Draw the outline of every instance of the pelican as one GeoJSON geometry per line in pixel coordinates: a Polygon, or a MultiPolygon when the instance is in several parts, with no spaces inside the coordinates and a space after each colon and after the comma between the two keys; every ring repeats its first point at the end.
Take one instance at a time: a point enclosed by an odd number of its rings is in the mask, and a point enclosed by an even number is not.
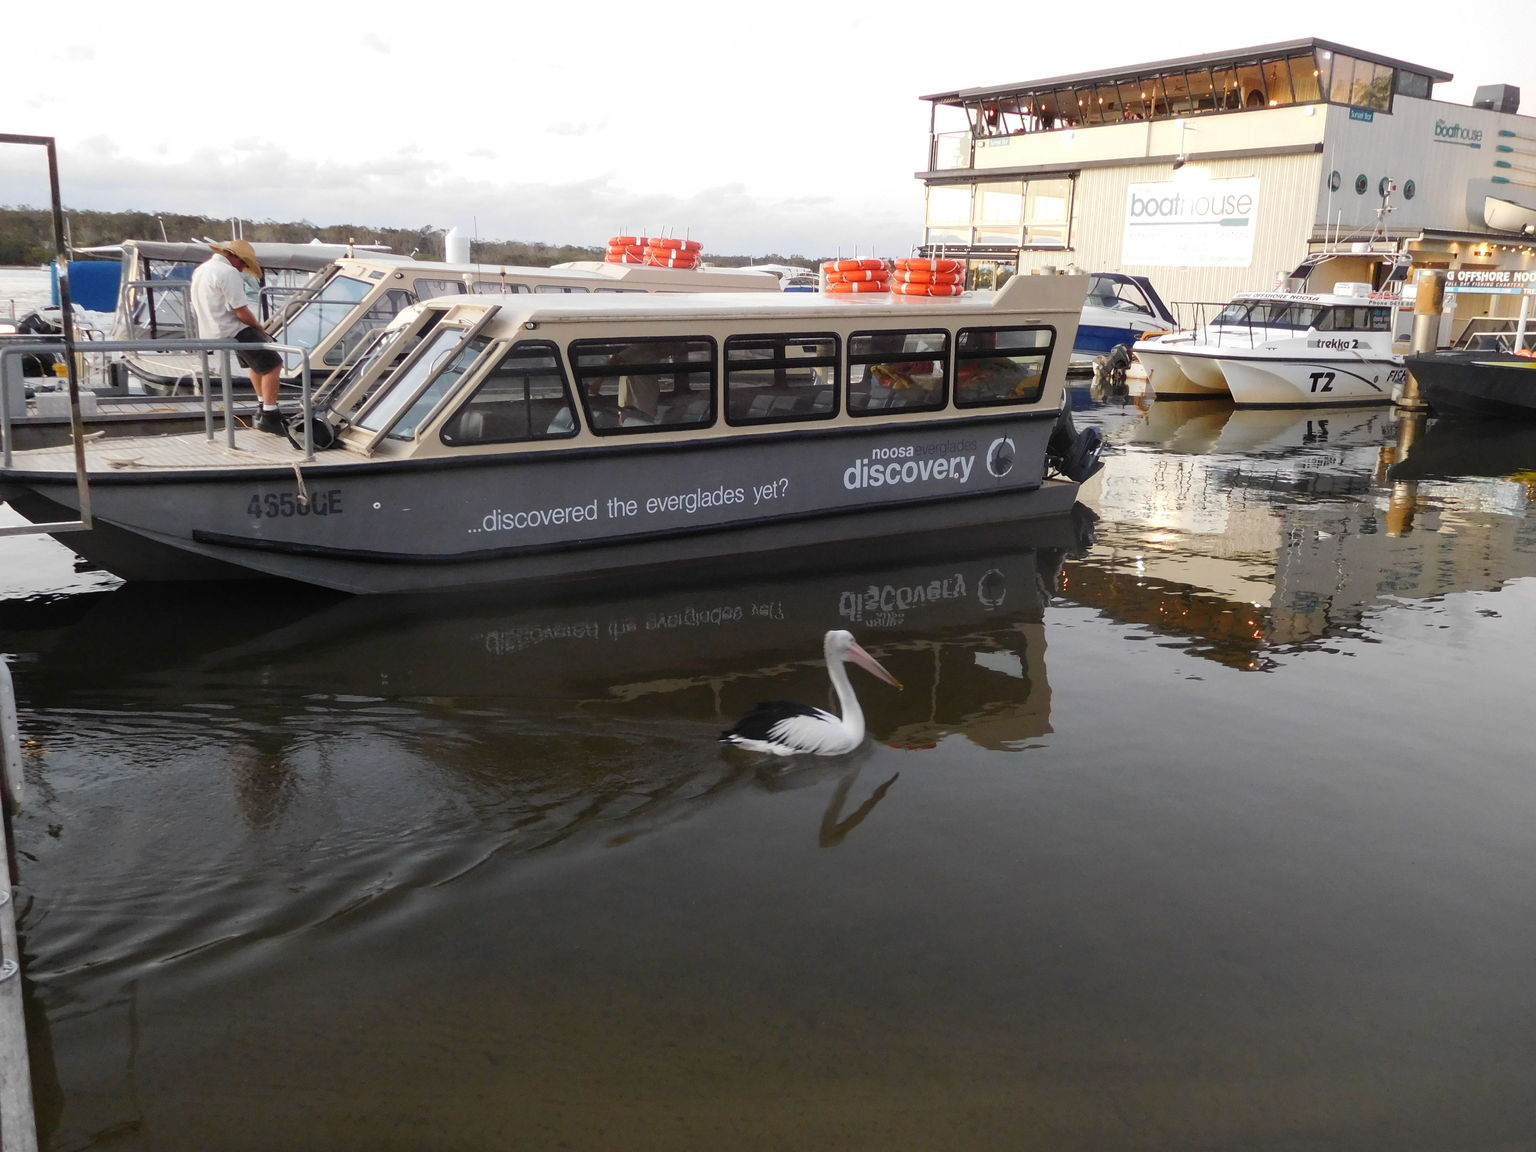
{"type": "Polygon", "coordinates": [[[781,755],[810,754],[819,755],[840,755],[854,750],[863,740],[865,729],[863,713],[848,677],[844,661],[853,661],[886,682],[900,688],[900,683],[843,629],[827,632],[823,644],[829,675],[839,701],[842,716],[796,702],[778,701],[760,703],[731,729],[721,733],[720,741],[752,750],[781,755]]]}

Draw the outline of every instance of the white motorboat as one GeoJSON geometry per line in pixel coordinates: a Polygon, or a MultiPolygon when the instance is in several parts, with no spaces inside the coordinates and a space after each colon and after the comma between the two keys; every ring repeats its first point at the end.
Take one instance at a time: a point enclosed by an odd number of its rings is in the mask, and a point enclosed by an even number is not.
{"type": "MultiPolygon", "coordinates": [[[[1396,336],[1402,300],[1400,290],[1410,262],[1407,256],[1388,252],[1380,257],[1387,270],[1381,290],[1359,282],[1334,283],[1330,292],[1285,291],[1244,293],[1233,298],[1209,325],[1138,341],[1132,349],[1147,371],[1150,389],[1160,397],[1230,397],[1237,406],[1299,406],[1352,405],[1389,402],[1406,377],[1396,336]]],[[[1291,283],[1303,285],[1316,269],[1340,253],[1318,253],[1292,274],[1291,283]]]]}

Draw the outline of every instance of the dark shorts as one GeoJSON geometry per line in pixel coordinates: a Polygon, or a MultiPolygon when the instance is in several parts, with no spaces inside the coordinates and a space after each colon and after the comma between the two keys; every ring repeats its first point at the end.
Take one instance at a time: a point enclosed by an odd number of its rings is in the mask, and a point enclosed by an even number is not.
{"type": "MultiPolygon", "coordinates": [[[[280,367],[283,362],[279,354],[268,349],[258,349],[250,352],[237,352],[236,357],[242,366],[263,374],[280,367]]],[[[270,338],[257,328],[246,326],[233,337],[240,342],[261,344],[268,343],[270,338]]]]}

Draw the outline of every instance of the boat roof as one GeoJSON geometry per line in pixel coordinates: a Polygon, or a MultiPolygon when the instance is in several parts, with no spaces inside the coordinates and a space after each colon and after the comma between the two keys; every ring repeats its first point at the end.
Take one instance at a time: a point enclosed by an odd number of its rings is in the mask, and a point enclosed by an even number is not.
{"type": "Polygon", "coordinates": [[[977,291],[949,297],[908,296],[896,293],[718,293],[571,295],[445,296],[422,302],[422,306],[498,307],[500,312],[493,324],[498,330],[512,323],[530,330],[545,322],[680,320],[717,320],[775,318],[815,321],[852,314],[870,318],[931,315],[1014,313],[1054,306],[1079,310],[1086,293],[1087,275],[1069,276],[1014,277],[997,292],[977,291]],[[1057,300],[1042,300],[1041,289],[1057,289],[1057,300]]]}
{"type": "MultiPolygon", "coordinates": [[[[369,246],[321,243],[295,243],[253,242],[252,247],[262,266],[318,270],[339,259],[356,256],[393,264],[412,263],[411,258],[369,246]]],[[[81,255],[118,258],[135,253],[143,258],[184,263],[200,263],[211,255],[211,245],[206,242],[175,242],[128,239],[117,244],[75,248],[71,251],[81,255]]]]}

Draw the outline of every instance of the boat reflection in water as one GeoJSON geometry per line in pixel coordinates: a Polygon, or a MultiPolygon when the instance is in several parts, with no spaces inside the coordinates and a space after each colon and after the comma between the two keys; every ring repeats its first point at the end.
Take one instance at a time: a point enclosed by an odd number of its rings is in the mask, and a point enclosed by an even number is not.
{"type": "Polygon", "coordinates": [[[1416,426],[1383,407],[1313,411],[1224,408],[1219,414],[1202,404],[1179,404],[1170,410],[1158,399],[1143,415],[1104,427],[1113,457],[1103,473],[1084,487],[1081,500],[1101,516],[1098,548],[1068,567],[1065,596],[1123,621],[1186,640],[1191,652],[1239,669],[1270,669],[1287,653],[1327,647],[1337,639],[1363,632],[1367,615],[1387,601],[1498,587],[1507,580],[1536,573],[1525,516],[1533,495],[1528,476],[1504,485],[1413,485],[1411,478],[1464,474],[1507,475],[1536,464],[1530,432],[1473,437],[1438,421],[1416,442],[1416,426]]]}
{"type": "MultiPolygon", "coordinates": [[[[276,764],[293,745],[325,738],[325,711],[382,706],[452,708],[470,730],[501,707],[565,724],[573,714],[613,727],[636,719],[683,729],[685,740],[713,740],[716,729],[762,699],[785,698],[820,704],[828,692],[819,639],[829,627],[846,627],[907,686],[906,692],[861,692],[873,737],[902,746],[921,746],[958,734],[988,749],[1013,747],[1049,731],[1049,693],[1044,666],[1043,614],[1066,555],[1089,547],[1093,517],[1080,507],[1075,514],[1030,525],[995,525],[986,533],[912,538],[870,550],[867,565],[833,573],[812,571],[743,578],[739,570],[694,568],[686,585],[626,586],[567,601],[539,601],[501,591],[455,595],[342,598],[301,588],[256,586],[201,595],[140,585],[39,603],[0,601],[0,646],[25,663],[24,702],[46,724],[49,713],[132,692],[134,710],[217,709],[226,701],[269,700],[275,711],[259,724],[261,751],[276,764]]],[[[422,746],[449,773],[463,769],[459,748],[422,746]]],[[[583,775],[569,785],[579,791],[592,787],[589,759],[575,756],[583,775]]]]}

